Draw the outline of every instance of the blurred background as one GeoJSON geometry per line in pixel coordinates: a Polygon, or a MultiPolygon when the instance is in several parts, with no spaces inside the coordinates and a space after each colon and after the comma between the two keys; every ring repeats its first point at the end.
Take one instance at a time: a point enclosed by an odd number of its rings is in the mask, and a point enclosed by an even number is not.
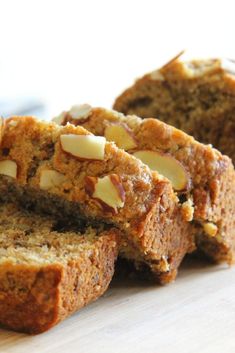
{"type": "Polygon", "coordinates": [[[115,97],[139,76],[160,66],[185,48],[187,57],[209,57],[216,56],[235,58],[234,36],[235,32],[235,0],[229,0],[179,0],[175,1],[139,0],[89,0],[81,1],[63,0],[59,1],[47,0],[0,0],[0,42],[1,46],[0,65],[0,115],[7,116],[13,114],[35,114],[45,119],[49,119],[76,103],[89,103],[95,106],[111,107],[115,97]]]}

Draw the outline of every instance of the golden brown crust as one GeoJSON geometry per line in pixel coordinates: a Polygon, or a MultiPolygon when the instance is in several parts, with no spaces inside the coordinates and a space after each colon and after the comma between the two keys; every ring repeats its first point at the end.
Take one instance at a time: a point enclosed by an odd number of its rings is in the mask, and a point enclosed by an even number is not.
{"type": "Polygon", "coordinates": [[[78,233],[71,233],[65,232],[61,233],[50,231],[50,218],[37,215],[16,209],[13,205],[14,212],[9,210],[7,220],[0,214],[0,251],[1,255],[0,264],[0,324],[13,330],[30,333],[40,333],[47,330],[79,309],[100,297],[106,290],[113,276],[114,266],[118,251],[118,232],[113,229],[101,232],[98,237],[88,238],[92,235],[87,231],[85,237],[78,233]],[[35,217],[38,226],[33,225],[35,217]],[[43,252],[42,247],[49,247],[43,252]],[[46,218],[46,226],[42,225],[46,218]],[[71,249],[71,254],[66,253],[71,249]],[[66,249],[66,244],[70,245],[66,249]]]}
{"type": "Polygon", "coordinates": [[[136,114],[144,118],[155,117],[179,128],[192,135],[198,140],[205,143],[210,143],[224,153],[228,155],[235,161],[234,136],[235,86],[235,64],[233,60],[212,59],[206,60],[193,60],[189,62],[185,62],[180,58],[176,58],[167,65],[155,71],[140,78],[134,85],[123,92],[116,100],[113,108],[126,114],[136,114]]]}
{"type": "MultiPolygon", "coordinates": [[[[172,249],[171,244],[167,243],[165,247],[161,246],[156,247],[154,240],[168,237],[169,233],[178,238],[184,238],[184,247],[177,249],[178,253],[177,257],[181,258],[192,249],[193,238],[191,226],[183,220],[176,196],[169,181],[150,171],[150,169],[139,161],[122,150],[118,149],[113,143],[106,143],[104,160],[99,161],[89,160],[80,160],[64,152],[61,147],[60,136],[64,134],[86,135],[90,133],[82,128],[69,124],[61,128],[53,123],[43,123],[29,117],[16,117],[6,121],[1,148],[1,160],[10,159],[16,162],[18,167],[17,180],[9,180],[9,184],[21,185],[39,195],[40,187],[40,177],[43,170],[52,169],[64,175],[66,180],[59,186],[55,186],[43,193],[45,202],[47,197],[55,196],[59,199],[68,202],[73,205],[73,209],[79,211],[83,217],[108,223],[112,223],[121,229],[123,233],[123,238],[121,250],[123,256],[130,257],[136,261],[145,262],[157,273],[166,272],[161,265],[161,260],[163,256],[170,259],[171,263],[167,272],[176,272],[174,265],[179,263],[173,259],[173,250],[168,253],[167,249],[172,249]],[[102,178],[111,174],[116,174],[121,181],[125,194],[125,201],[122,207],[118,208],[116,213],[108,212],[103,209],[94,196],[93,198],[86,192],[85,183],[86,176],[102,178]],[[164,207],[164,198],[168,200],[168,206],[164,207]],[[158,224],[157,220],[161,220],[164,224],[158,224]],[[151,266],[153,261],[156,266],[151,266]]],[[[6,187],[2,179],[1,188],[6,187]]],[[[168,242],[173,240],[170,235],[168,242]]],[[[50,205],[46,211],[50,212],[50,205]]]]}
{"type": "MultiPolygon", "coordinates": [[[[100,108],[92,108],[88,117],[85,121],[77,119],[73,119],[68,111],[64,116],[63,124],[69,122],[76,125],[80,124],[85,128],[97,135],[105,135],[106,128],[113,124],[121,124],[128,127],[136,142],[136,146],[127,152],[134,153],[138,150],[144,150],[159,151],[172,156],[182,164],[188,175],[190,180],[190,188],[186,191],[178,192],[179,196],[192,201],[194,207],[192,219],[198,223],[198,230],[199,234],[198,239],[199,245],[209,256],[217,261],[220,258],[229,262],[233,261],[234,256],[235,234],[235,223],[233,215],[235,211],[235,201],[233,197],[235,190],[235,173],[231,160],[210,146],[199,143],[194,138],[179,130],[156,119],[141,119],[135,116],[125,116],[116,112],[107,110],[100,108]],[[211,235],[205,234],[203,227],[206,222],[212,222],[218,229],[216,235],[213,239],[211,235]],[[217,251],[208,251],[211,247],[211,243],[218,245],[213,247],[217,251]]],[[[186,208],[185,213],[189,212],[189,207],[186,208]]]]}

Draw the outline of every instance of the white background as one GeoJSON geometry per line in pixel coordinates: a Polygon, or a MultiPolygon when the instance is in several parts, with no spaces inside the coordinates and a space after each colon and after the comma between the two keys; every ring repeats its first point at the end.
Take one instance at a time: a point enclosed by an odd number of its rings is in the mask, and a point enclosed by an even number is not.
{"type": "Polygon", "coordinates": [[[39,97],[48,107],[47,114],[48,118],[75,103],[87,102],[96,106],[111,107],[115,97],[137,77],[158,67],[183,49],[187,49],[187,55],[196,57],[213,56],[235,57],[235,1],[229,0],[218,1],[204,0],[191,1],[177,0],[151,1],[125,0],[111,1],[113,0],[58,1],[42,0],[38,1],[28,0],[0,0],[0,99],[10,96],[13,100],[17,97],[28,96],[39,97]]]}

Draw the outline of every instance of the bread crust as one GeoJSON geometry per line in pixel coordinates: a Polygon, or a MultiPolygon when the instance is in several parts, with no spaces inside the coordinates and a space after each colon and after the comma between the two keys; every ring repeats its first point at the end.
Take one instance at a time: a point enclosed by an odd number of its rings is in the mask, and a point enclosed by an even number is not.
{"type": "MultiPolygon", "coordinates": [[[[63,264],[59,263],[45,264],[22,263],[19,261],[12,262],[10,259],[0,264],[0,324],[4,327],[12,330],[34,334],[36,334],[46,331],[76,311],[93,301],[99,298],[106,290],[112,278],[114,271],[114,265],[117,255],[118,250],[117,241],[117,234],[115,230],[111,230],[103,233],[95,242],[95,251],[92,250],[87,240],[87,250],[82,252],[78,252],[76,260],[69,261],[63,264]]],[[[63,234],[57,236],[63,237],[63,234]]]]}
{"type": "Polygon", "coordinates": [[[235,162],[234,134],[235,126],[235,120],[234,116],[235,106],[235,64],[233,60],[215,59],[184,61],[181,57],[177,57],[166,65],[151,73],[145,75],[124,91],[116,100],[113,107],[118,111],[128,114],[136,114],[144,118],[157,118],[182,130],[189,134],[193,135],[196,139],[204,143],[210,144],[219,149],[222,153],[227,155],[235,162]]]}
{"type": "Polygon", "coordinates": [[[86,135],[90,133],[81,127],[76,127],[71,124],[61,127],[53,123],[40,122],[30,117],[15,117],[7,120],[4,128],[0,153],[0,160],[10,159],[14,160],[18,167],[17,179],[8,178],[7,183],[5,178],[1,178],[0,189],[5,190],[13,190],[13,196],[25,200],[27,193],[32,192],[27,199],[31,200],[40,198],[40,205],[47,212],[52,212],[53,206],[58,214],[58,208],[54,201],[50,203],[50,197],[56,197],[56,204],[62,203],[61,211],[67,213],[72,212],[73,217],[81,217],[98,222],[112,223],[121,230],[123,235],[121,240],[120,253],[124,256],[132,259],[138,263],[145,262],[162,282],[161,274],[168,275],[169,279],[173,279],[180,261],[186,253],[192,251],[194,244],[193,230],[189,223],[184,220],[176,197],[170,182],[148,168],[134,157],[119,149],[112,143],[105,143],[105,159],[100,161],[88,160],[80,160],[64,152],[60,144],[60,134],[69,134],[86,135]],[[123,207],[119,208],[116,213],[106,211],[86,192],[85,183],[85,176],[101,178],[114,173],[117,175],[121,181],[125,192],[125,201],[123,207]],[[66,176],[66,181],[61,186],[52,188],[43,193],[40,189],[40,180],[41,172],[46,169],[52,169],[66,176]],[[168,262],[168,267],[162,265],[163,260],[168,262]],[[174,244],[180,245],[176,250],[174,244]]]}
{"type": "MultiPolygon", "coordinates": [[[[70,112],[64,113],[62,124],[71,123],[75,125],[79,124],[96,135],[105,135],[106,128],[115,124],[119,124],[119,126],[125,126],[131,134],[136,144],[134,148],[127,150],[132,154],[139,150],[159,151],[175,158],[184,168],[187,173],[190,183],[188,190],[178,191],[178,196],[186,201],[191,200],[194,208],[192,219],[196,227],[198,247],[202,250],[212,259],[219,262],[224,261],[230,263],[234,262],[235,250],[235,221],[233,215],[235,211],[235,201],[233,196],[235,192],[235,174],[233,164],[229,158],[210,146],[198,142],[191,136],[157,119],[141,119],[136,116],[128,116],[100,108],[93,108],[90,112],[89,117],[85,120],[72,118],[70,112]],[[213,223],[217,228],[217,234],[212,236],[205,233],[204,228],[206,223],[213,223]]],[[[185,204],[182,209],[187,210],[185,204]]]]}

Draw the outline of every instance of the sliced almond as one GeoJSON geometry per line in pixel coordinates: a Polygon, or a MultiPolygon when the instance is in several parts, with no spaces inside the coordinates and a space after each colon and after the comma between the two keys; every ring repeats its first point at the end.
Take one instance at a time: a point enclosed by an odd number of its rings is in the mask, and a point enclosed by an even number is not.
{"type": "Polygon", "coordinates": [[[47,190],[60,185],[66,180],[66,177],[62,174],[54,170],[44,170],[41,172],[40,179],[40,188],[43,190],[47,190]]]}
{"type": "Polygon", "coordinates": [[[106,138],[99,136],[87,135],[83,135],[67,134],[65,135],[61,135],[60,138],[61,146],[64,151],[80,159],[99,160],[103,160],[105,153],[105,148],[106,138]]]}
{"type": "Polygon", "coordinates": [[[18,121],[15,119],[12,119],[8,120],[7,124],[8,122],[8,126],[15,128],[18,124],[18,121]]]}
{"type": "Polygon", "coordinates": [[[228,73],[232,75],[235,75],[235,61],[233,60],[225,59],[225,58],[221,60],[221,68],[227,72],[228,73]]]}
{"type": "Polygon", "coordinates": [[[212,237],[216,236],[217,232],[218,232],[218,228],[214,223],[210,222],[207,222],[203,224],[203,228],[206,234],[212,237]]]}
{"type": "Polygon", "coordinates": [[[0,161],[0,174],[12,177],[12,178],[16,178],[17,176],[17,166],[16,162],[9,160],[2,160],[4,161],[0,161]]]}
{"type": "Polygon", "coordinates": [[[175,190],[183,190],[187,188],[189,181],[188,176],[186,171],[180,162],[170,155],[166,154],[156,151],[145,150],[141,150],[134,153],[133,155],[137,158],[141,160],[144,164],[148,165],[151,170],[156,171],[164,176],[170,180],[175,190]]]}
{"type": "Polygon", "coordinates": [[[66,114],[67,114],[66,112],[62,112],[62,113],[52,119],[52,121],[59,125],[63,125],[65,120],[66,114]]]}
{"type": "Polygon", "coordinates": [[[99,202],[105,211],[110,211],[116,213],[118,208],[122,208],[124,206],[125,198],[125,192],[120,179],[118,175],[114,174],[106,176],[102,178],[92,177],[86,177],[85,182],[85,188],[88,194],[99,202]]]}
{"type": "Polygon", "coordinates": [[[160,69],[156,70],[150,73],[150,78],[154,81],[164,81],[165,79],[163,75],[159,70],[160,69]]]}
{"type": "Polygon", "coordinates": [[[112,124],[108,126],[107,126],[104,134],[107,140],[115,142],[118,147],[123,149],[125,150],[129,150],[137,147],[137,144],[132,132],[128,127],[127,125],[123,124],[112,124]]]}
{"type": "Polygon", "coordinates": [[[76,105],[72,106],[69,112],[67,113],[73,118],[71,119],[80,120],[87,119],[91,112],[92,108],[89,104],[84,104],[80,105],[76,105]]]}

